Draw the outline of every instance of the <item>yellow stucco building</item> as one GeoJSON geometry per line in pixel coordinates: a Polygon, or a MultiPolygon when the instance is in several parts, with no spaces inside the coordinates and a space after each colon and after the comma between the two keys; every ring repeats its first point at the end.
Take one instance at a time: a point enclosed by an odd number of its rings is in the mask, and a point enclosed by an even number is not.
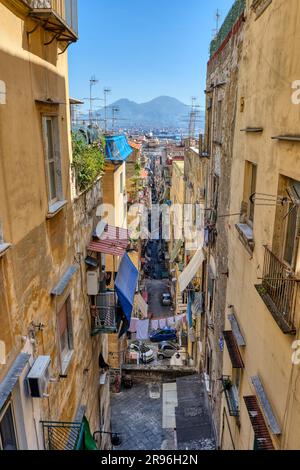
{"type": "Polygon", "coordinates": [[[300,391],[298,380],[299,372],[298,349],[300,304],[299,299],[299,242],[300,168],[299,151],[300,139],[298,125],[300,115],[298,78],[300,74],[300,63],[297,51],[298,26],[300,21],[299,1],[295,0],[285,1],[247,0],[245,7],[244,41],[239,69],[238,92],[232,156],[230,213],[240,213],[236,220],[228,223],[228,275],[224,338],[223,401],[221,428],[221,449],[299,449],[300,391]]]}
{"type": "MultiPolygon", "coordinates": [[[[73,0],[59,1],[16,1],[0,0],[0,7],[0,275],[0,338],[1,362],[0,369],[0,448],[15,449],[74,448],[82,444],[82,420],[85,415],[89,421],[92,433],[100,429],[110,430],[109,408],[100,403],[101,387],[107,387],[99,384],[100,371],[107,358],[107,345],[105,338],[91,338],[91,319],[86,286],[86,247],[97,220],[96,211],[101,199],[101,180],[95,181],[93,188],[82,194],[72,193],[71,174],[71,150],[67,54],[65,48],[77,40],[77,2],[73,0]],[[54,427],[53,422],[65,422],[69,424],[59,429],[54,427]],[[54,442],[55,432],[61,433],[61,438],[54,442]],[[2,426],[10,431],[2,434],[2,426]]],[[[103,448],[110,445],[106,438],[100,444],[103,448]]]]}

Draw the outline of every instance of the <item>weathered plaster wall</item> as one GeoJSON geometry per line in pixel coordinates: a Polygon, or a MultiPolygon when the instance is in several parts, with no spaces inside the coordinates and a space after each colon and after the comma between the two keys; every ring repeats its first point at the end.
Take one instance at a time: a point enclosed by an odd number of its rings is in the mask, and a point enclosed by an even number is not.
{"type": "MultiPolygon", "coordinates": [[[[298,124],[300,116],[300,106],[292,103],[292,82],[300,77],[300,62],[297,47],[298,27],[300,19],[299,2],[295,0],[284,2],[274,0],[256,21],[254,12],[248,9],[238,88],[238,104],[243,97],[245,104],[243,113],[238,105],[231,178],[231,193],[230,212],[238,211],[243,197],[243,178],[246,159],[258,165],[257,192],[273,195],[277,195],[279,173],[300,181],[300,161],[298,144],[273,141],[271,137],[280,134],[298,134],[298,124]],[[262,126],[264,131],[258,135],[241,133],[240,128],[262,126]]],[[[245,364],[240,391],[241,427],[239,431],[233,418],[229,421],[237,449],[252,449],[254,438],[253,432],[242,396],[255,394],[250,377],[258,374],[264,386],[274,412],[282,428],[282,436],[278,438],[273,437],[276,448],[299,449],[299,388],[297,384],[298,366],[292,366],[292,342],[298,338],[299,326],[299,304],[296,313],[297,338],[283,334],[253,286],[260,283],[264,259],[264,244],[272,245],[276,206],[255,206],[254,227],[255,248],[252,258],[239,240],[233,223],[229,228],[229,276],[227,296],[227,304],[234,305],[237,317],[246,339],[246,347],[241,350],[245,364]]],[[[225,351],[224,362],[224,373],[230,373],[232,367],[225,351]]]]}

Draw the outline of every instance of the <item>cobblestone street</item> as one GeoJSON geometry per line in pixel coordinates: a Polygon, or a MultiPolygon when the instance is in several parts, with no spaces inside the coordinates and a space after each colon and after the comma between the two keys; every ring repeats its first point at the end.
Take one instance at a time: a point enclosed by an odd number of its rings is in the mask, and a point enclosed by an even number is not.
{"type": "Polygon", "coordinates": [[[174,430],[162,430],[162,396],[158,399],[151,399],[149,395],[149,388],[148,384],[135,385],[131,390],[126,390],[117,395],[112,395],[112,430],[122,434],[122,445],[116,450],[159,450],[163,449],[170,450],[175,450],[174,437],[174,430]]]}

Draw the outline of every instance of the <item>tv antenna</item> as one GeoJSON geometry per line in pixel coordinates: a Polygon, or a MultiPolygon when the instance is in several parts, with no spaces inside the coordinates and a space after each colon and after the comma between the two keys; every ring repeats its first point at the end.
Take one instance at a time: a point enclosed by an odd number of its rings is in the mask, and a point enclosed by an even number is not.
{"type": "Polygon", "coordinates": [[[213,34],[215,38],[218,35],[219,31],[219,27],[221,18],[221,14],[219,10],[220,9],[217,9],[215,14],[216,26],[217,27],[213,30],[213,34]]]}
{"type": "Polygon", "coordinates": [[[114,133],[116,121],[117,121],[117,113],[121,112],[120,111],[120,108],[118,106],[114,106],[113,108],[112,106],[112,132],[114,133]]]}
{"type": "Polygon", "coordinates": [[[107,131],[107,98],[110,93],[111,93],[111,89],[106,87],[104,89],[104,132],[106,135],[107,131]]]}
{"type": "Polygon", "coordinates": [[[93,123],[93,103],[96,101],[101,101],[101,99],[96,97],[93,97],[93,87],[95,87],[98,82],[99,84],[99,80],[94,75],[90,78],[89,83],[90,81],[90,93],[89,98],[83,98],[83,100],[88,100],[90,104],[89,109],[89,124],[92,125],[93,123]]]}

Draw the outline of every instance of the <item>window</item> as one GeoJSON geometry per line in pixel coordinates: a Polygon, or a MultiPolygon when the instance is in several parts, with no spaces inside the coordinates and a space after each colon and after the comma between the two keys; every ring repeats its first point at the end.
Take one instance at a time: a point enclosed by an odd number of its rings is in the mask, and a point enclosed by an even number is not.
{"type": "Polygon", "coordinates": [[[298,243],[297,234],[298,236],[299,214],[299,210],[292,203],[288,205],[289,213],[286,219],[284,251],[284,259],[288,264],[292,266],[294,259],[296,247],[298,243]]]}
{"type": "Polygon", "coordinates": [[[58,120],[57,116],[47,116],[43,117],[43,121],[44,143],[45,147],[46,169],[47,177],[48,199],[50,205],[54,204],[62,198],[62,192],[61,188],[62,184],[61,177],[61,165],[59,145],[58,120]]]}
{"type": "Polygon", "coordinates": [[[64,373],[66,370],[70,361],[73,349],[73,336],[71,316],[71,307],[70,296],[63,306],[58,315],[58,328],[60,348],[61,360],[62,372],[64,373]]]}
{"type": "Polygon", "coordinates": [[[278,194],[279,197],[285,197],[290,196],[290,200],[288,204],[280,205],[277,206],[273,241],[273,252],[284,262],[293,269],[295,268],[299,242],[300,230],[300,183],[284,176],[280,176],[278,194]]]}
{"type": "Polygon", "coordinates": [[[244,220],[249,226],[253,227],[255,208],[254,202],[250,197],[256,193],[257,177],[257,165],[250,162],[246,162],[245,169],[244,190],[244,194],[242,207],[242,211],[244,220]]]}
{"type": "Polygon", "coordinates": [[[272,0],[253,0],[251,6],[251,7],[254,11],[256,15],[256,19],[260,17],[262,14],[272,2],[272,0]]]}
{"type": "Polygon", "coordinates": [[[15,425],[12,404],[10,403],[5,407],[4,411],[0,412],[0,450],[18,450],[16,430],[15,425]]]}

